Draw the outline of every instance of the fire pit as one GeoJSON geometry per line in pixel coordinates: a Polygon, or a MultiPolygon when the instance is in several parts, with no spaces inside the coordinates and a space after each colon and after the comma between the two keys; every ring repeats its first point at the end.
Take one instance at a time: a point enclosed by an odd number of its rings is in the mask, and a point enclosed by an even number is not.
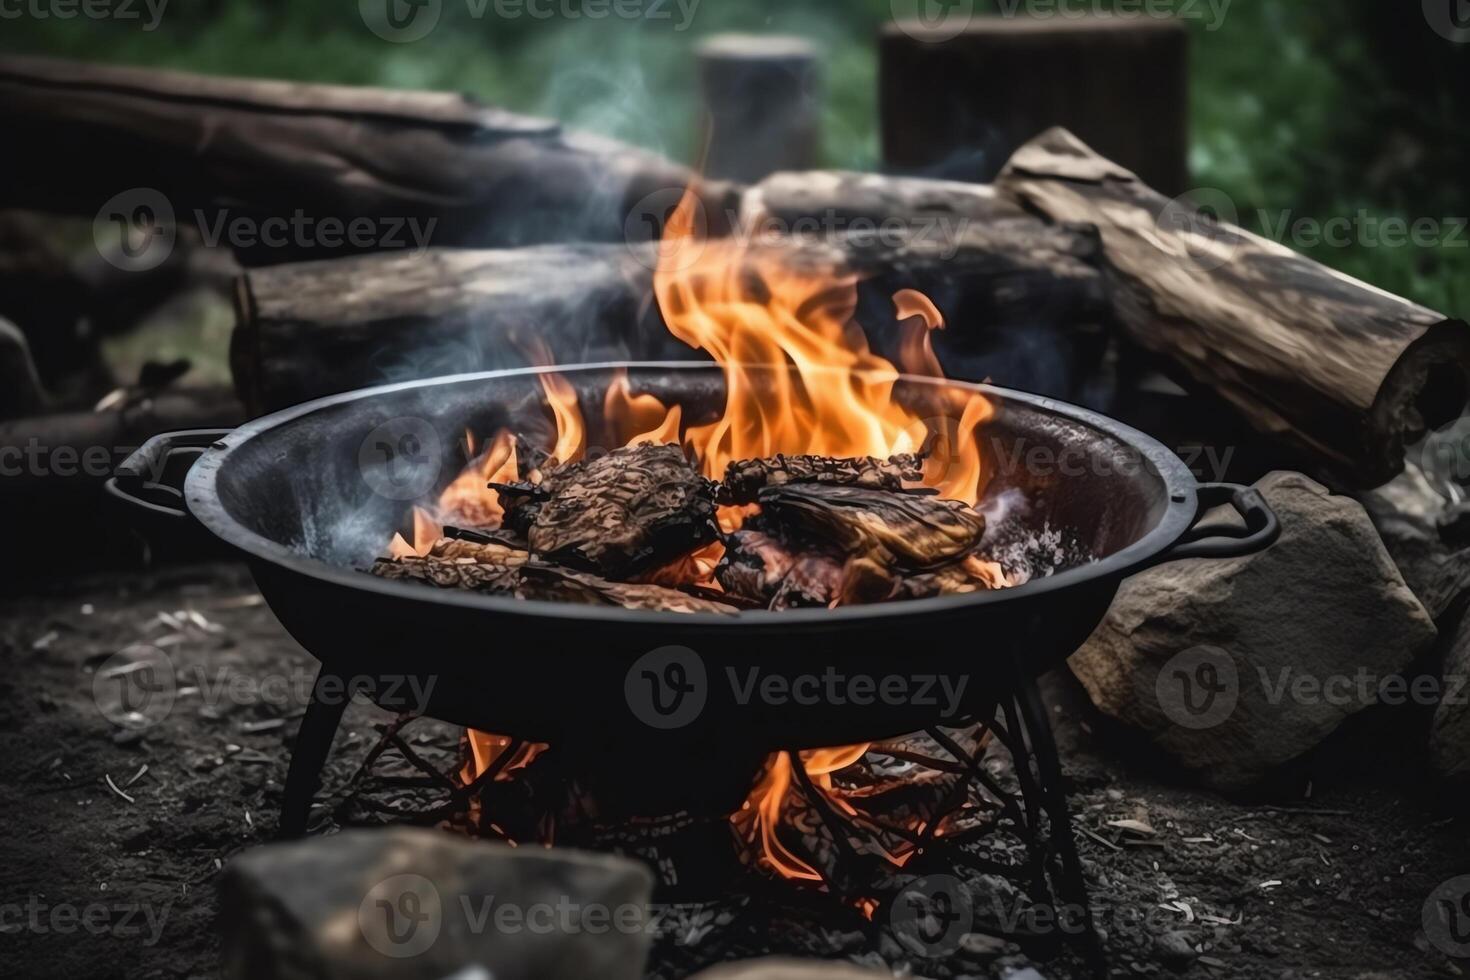
{"type": "MultiPolygon", "coordinates": [[[[873,741],[973,718],[989,720],[999,703],[1015,701],[1015,750],[1037,755],[1033,805],[1049,808],[1056,854],[1079,886],[1050,738],[1031,682],[1070,654],[1095,628],[1124,576],[1166,560],[1245,554],[1270,544],[1277,532],[1275,517],[1251,489],[1198,484],[1174,454],[1137,431],[1089,411],[1006,389],[913,377],[897,379],[895,398],[920,402],[939,388],[984,395],[995,411],[982,436],[989,466],[979,506],[993,516],[988,538],[1006,561],[1024,566],[1030,580],[1012,588],[832,609],[687,613],[577,605],[436,589],[362,574],[404,518],[409,503],[378,492],[362,451],[406,421],[429,427],[423,438],[452,446],[464,430],[485,431],[545,412],[544,370],[517,370],[436,379],[349,393],[283,411],[228,432],[170,434],[151,440],[120,471],[113,490],[181,520],[193,519],[245,556],[272,611],[322,666],[318,689],[352,675],[385,678],[368,693],[391,708],[411,674],[430,695],[423,713],[469,727],[552,744],[611,801],[612,813],[733,813],[741,804],[768,754],[873,741]],[[742,682],[751,668],[783,682],[837,672],[844,677],[953,678],[959,702],[919,698],[773,698],[752,695],[742,682]],[[149,480],[167,458],[197,456],[182,491],[188,512],[167,503],[170,491],[149,480]],[[1245,523],[1197,523],[1206,509],[1232,504],[1245,523]],[[613,764],[638,757],[637,768],[613,764]]],[[[632,389],[682,407],[686,418],[710,418],[726,400],[725,376],[717,367],[685,364],[580,365],[556,371],[595,423],[608,387],[625,374],[632,389]]],[[[345,700],[318,697],[307,712],[294,752],[281,825],[284,834],[299,834],[345,700]]],[[[405,481],[441,487],[459,475],[461,462],[423,451],[393,459],[405,481]]],[[[780,372],[753,368],[744,376],[777,385],[780,372]]]]}

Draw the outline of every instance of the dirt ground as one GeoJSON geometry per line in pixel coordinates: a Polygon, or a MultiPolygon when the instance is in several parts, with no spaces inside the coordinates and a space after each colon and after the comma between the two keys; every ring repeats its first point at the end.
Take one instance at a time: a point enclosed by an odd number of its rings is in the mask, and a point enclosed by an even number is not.
{"type": "MultiPolygon", "coordinates": [[[[0,975],[19,977],[174,977],[215,975],[219,966],[215,890],[220,868],[240,851],[271,839],[294,731],[314,664],[280,628],[239,566],[203,565],[154,573],[106,576],[0,602],[0,975]],[[177,674],[176,696],[165,714],[156,703],[142,710],[158,721],[140,733],[115,724],[106,691],[110,657],[135,642],[165,650],[177,674]]],[[[1422,910],[1438,884],[1470,871],[1470,825],[1436,809],[1425,793],[1413,746],[1416,719],[1374,715],[1345,733],[1305,771],[1294,799],[1245,806],[1183,788],[1167,774],[1115,764],[1117,754],[1063,686],[1056,712],[1094,905],[1101,910],[1113,975],[1239,978],[1418,978],[1462,976],[1470,960],[1452,960],[1421,931],[1422,910]]],[[[339,789],[353,773],[387,715],[371,706],[351,707],[325,781],[339,789]]],[[[1064,980],[1074,972],[1065,962],[1039,965],[1044,977],[1064,980]]]]}

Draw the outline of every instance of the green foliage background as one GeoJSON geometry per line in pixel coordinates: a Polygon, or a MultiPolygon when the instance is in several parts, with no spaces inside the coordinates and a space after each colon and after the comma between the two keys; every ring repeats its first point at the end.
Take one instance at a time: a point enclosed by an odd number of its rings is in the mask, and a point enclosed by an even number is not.
{"type": "MultiPolygon", "coordinates": [[[[877,169],[875,35],[893,13],[889,0],[698,0],[688,31],[678,31],[677,0],[667,0],[673,19],[643,22],[579,17],[550,18],[471,16],[468,0],[445,0],[440,26],[424,40],[406,44],[385,43],[365,27],[355,0],[308,3],[276,0],[170,0],[156,31],[142,31],[137,23],[25,17],[0,21],[0,46],[12,50],[231,74],[462,91],[513,109],[551,117],[690,159],[694,100],[692,41],[700,35],[725,30],[792,33],[816,39],[824,50],[826,79],[825,163],[843,168],[877,169]]],[[[1456,44],[1431,30],[1418,0],[1232,0],[1214,31],[1208,19],[1192,19],[1192,161],[1197,186],[1222,189],[1236,203],[1242,224],[1264,234],[1284,220],[1356,217],[1448,220],[1470,215],[1470,44],[1456,44]]],[[[1470,230],[1437,247],[1351,245],[1304,248],[1319,260],[1440,310],[1470,316],[1470,230]]],[[[1177,0],[1174,5],[1205,13],[1204,0],[1177,0]]],[[[555,0],[574,9],[581,0],[555,0]]]]}

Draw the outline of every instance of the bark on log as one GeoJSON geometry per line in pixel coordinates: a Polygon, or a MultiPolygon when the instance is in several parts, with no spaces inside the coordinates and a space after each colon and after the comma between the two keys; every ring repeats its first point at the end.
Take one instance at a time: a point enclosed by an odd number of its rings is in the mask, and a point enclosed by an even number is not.
{"type": "MultiPolygon", "coordinates": [[[[591,244],[548,246],[498,251],[431,250],[424,254],[382,254],[253,270],[241,277],[236,291],[237,325],[232,340],[232,370],[243,400],[257,412],[336,392],[388,381],[525,364],[527,357],[510,342],[513,332],[542,339],[556,363],[632,358],[655,359],[704,358],[671,336],[650,302],[653,249],[591,244]]],[[[1101,323],[1106,307],[1101,272],[1095,267],[1096,235],[1048,226],[1034,217],[999,223],[970,222],[948,237],[901,236],[887,242],[841,235],[802,250],[805,261],[835,266],[867,276],[859,289],[859,318],[882,349],[899,334],[891,296],[899,288],[915,288],[931,296],[953,326],[935,340],[942,362],[951,349],[985,352],[991,330],[1009,322],[1041,333],[1048,324],[1101,323]]],[[[983,372],[1010,379],[1011,373],[997,369],[983,372]]]]}
{"type": "MultiPolygon", "coordinates": [[[[0,57],[0,118],[11,144],[26,151],[0,156],[0,204],[93,216],[113,195],[138,187],[161,191],[180,223],[202,222],[208,232],[222,219],[286,220],[285,243],[236,246],[246,264],[270,264],[374,249],[415,246],[407,222],[416,221],[435,245],[493,246],[564,240],[623,241],[626,231],[647,235],[638,204],[651,194],[670,198],[658,216],[693,179],[690,171],[659,156],[601,137],[565,131],[556,123],[482,106],[459,94],[404,91],[233,78],[26,57],[0,57]],[[322,221],[374,220],[370,249],[326,233],[322,221]],[[290,223],[299,212],[314,224],[303,236],[290,223]]],[[[720,202],[730,188],[710,182],[700,186],[720,202]]]]}
{"type": "Polygon", "coordinates": [[[1405,446],[1460,415],[1470,391],[1470,326],[1333,271],[1267,239],[1184,208],[1151,189],[1132,173],[1098,155],[1073,135],[1057,128],[1018,150],[997,182],[998,191],[1058,222],[1089,222],[1099,229],[1116,317],[1128,339],[1172,364],[1183,383],[1218,394],[1254,429],[1276,439],[1309,469],[1347,485],[1369,487],[1383,484],[1403,468],[1405,446]]]}
{"type": "Polygon", "coordinates": [[[945,22],[932,26],[911,22],[887,25],[880,40],[880,104],[884,161],[890,169],[990,182],[1014,150],[1051,126],[1065,126],[1172,196],[1187,189],[1188,32],[1181,21],[1143,16],[1038,17],[988,16],[972,18],[962,32],[945,22]]]}

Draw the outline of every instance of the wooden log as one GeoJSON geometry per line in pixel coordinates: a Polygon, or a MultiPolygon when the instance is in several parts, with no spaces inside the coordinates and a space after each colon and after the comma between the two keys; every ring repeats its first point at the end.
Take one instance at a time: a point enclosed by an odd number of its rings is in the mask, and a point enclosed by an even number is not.
{"type": "Polygon", "coordinates": [[[1103,158],[1070,133],[1057,128],[1018,150],[996,184],[999,191],[1058,222],[1089,222],[1099,228],[1115,314],[1126,337],[1173,366],[1182,383],[1217,395],[1254,429],[1277,440],[1303,467],[1350,486],[1371,487],[1384,483],[1403,468],[1405,446],[1460,415],[1470,392],[1470,326],[1324,267],[1283,246],[1204,215],[1188,213],[1127,170],[1103,158]]]}
{"type": "MultiPolygon", "coordinates": [[[[237,325],[232,339],[231,366],[243,400],[255,411],[264,411],[327,394],[384,382],[530,363],[512,341],[514,334],[539,336],[555,363],[626,359],[704,359],[670,334],[650,301],[653,249],[591,244],[543,246],[501,251],[431,250],[424,254],[381,254],[253,270],[241,277],[236,291],[237,325]]],[[[1048,322],[1099,321],[1105,308],[1101,273],[1093,266],[1096,237],[1025,218],[1013,224],[971,223],[952,238],[853,239],[842,234],[802,249],[806,261],[861,273],[859,321],[881,342],[898,336],[892,293],[909,286],[928,293],[955,326],[936,340],[942,361],[948,348],[985,347],[984,335],[995,323],[1022,322],[1041,330],[1048,322]]]]}
{"type": "Polygon", "coordinates": [[[625,247],[608,245],[550,245],[510,250],[431,250],[426,254],[386,253],[254,270],[239,278],[236,293],[237,325],[231,340],[231,369],[242,398],[254,411],[267,411],[315,397],[384,382],[534,363],[529,349],[513,341],[539,342],[556,363],[639,357],[690,357],[694,353],[639,309],[648,291],[649,272],[625,247]]]}
{"type": "MultiPolygon", "coordinates": [[[[160,191],[179,223],[198,223],[205,234],[221,233],[247,264],[270,264],[367,250],[416,247],[420,231],[435,245],[486,246],[565,240],[623,241],[627,234],[656,234],[637,221],[638,203],[653,194],[672,195],[695,180],[689,171],[659,156],[608,139],[564,130],[556,123],[480,105],[461,95],[215,77],[187,73],[23,57],[0,57],[0,117],[9,141],[27,152],[0,155],[0,204],[94,216],[113,195],[139,187],[160,191]],[[229,229],[240,218],[259,231],[272,218],[279,235],[250,244],[229,229]],[[355,220],[374,221],[366,247],[327,227],[355,220]]],[[[722,185],[702,184],[715,198],[729,190],[722,185]]]]}
{"type": "Polygon", "coordinates": [[[722,34],[706,39],[696,48],[703,103],[701,124],[696,131],[709,134],[703,169],[708,176],[750,182],[778,171],[807,169],[816,165],[820,138],[820,82],[816,51],[808,41],[788,36],[722,34]]]}
{"type": "Polygon", "coordinates": [[[946,18],[934,26],[908,21],[885,26],[880,43],[880,104],[883,156],[888,169],[983,181],[991,181],[1015,149],[1051,126],[1064,126],[1170,195],[1187,190],[1188,32],[1180,21],[1147,16],[1032,17],[1028,16],[974,16],[961,31],[946,18]]]}

